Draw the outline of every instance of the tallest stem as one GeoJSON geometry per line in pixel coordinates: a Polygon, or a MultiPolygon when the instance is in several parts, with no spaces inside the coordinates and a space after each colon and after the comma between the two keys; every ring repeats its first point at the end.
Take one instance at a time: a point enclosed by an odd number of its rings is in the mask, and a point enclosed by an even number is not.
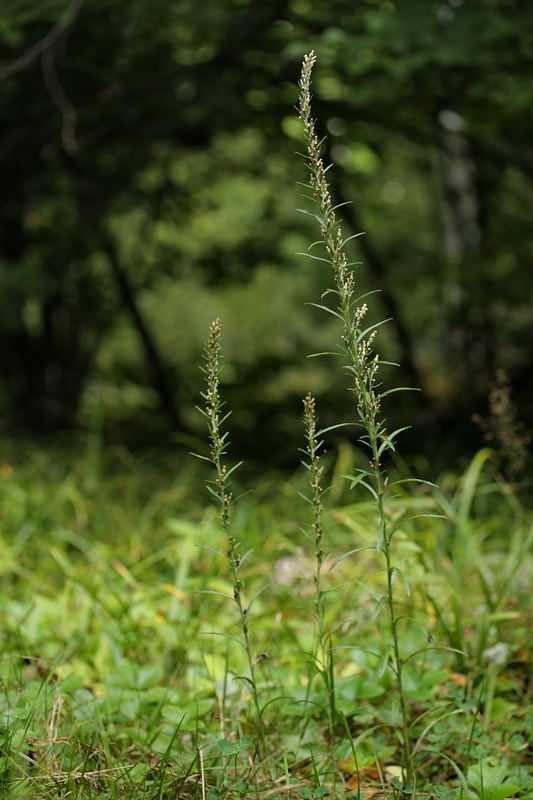
{"type": "Polygon", "coordinates": [[[321,235],[334,275],[335,288],[328,291],[338,297],[338,307],[333,313],[341,320],[343,326],[341,352],[347,361],[346,368],[353,382],[351,388],[355,401],[359,427],[363,430],[359,441],[370,449],[370,469],[358,471],[358,475],[353,478],[353,485],[360,483],[371,493],[376,503],[378,518],[377,553],[383,551],[386,563],[387,585],[385,598],[381,601],[386,607],[392,640],[393,665],[401,707],[403,749],[402,758],[405,782],[411,783],[412,776],[408,710],[405,695],[402,672],[403,663],[400,652],[397,626],[398,622],[394,600],[394,580],[397,569],[392,565],[391,550],[392,533],[388,531],[386,511],[387,473],[381,466],[381,456],[385,450],[394,450],[393,440],[397,432],[389,435],[380,416],[381,400],[385,393],[380,393],[376,377],[380,362],[372,347],[378,325],[362,326],[368,309],[366,303],[359,304],[362,299],[354,297],[355,277],[344,249],[347,242],[343,237],[340,223],[337,219],[321,154],[321,149],[311,112],[311,75],[316,59],[313,51],[304,58],[300,83],[300,117],[304,126],[304,135],[307,147],[307,164],[310,174],[308,186],[319,211],[313,215],[319,222],[321,235]]]}

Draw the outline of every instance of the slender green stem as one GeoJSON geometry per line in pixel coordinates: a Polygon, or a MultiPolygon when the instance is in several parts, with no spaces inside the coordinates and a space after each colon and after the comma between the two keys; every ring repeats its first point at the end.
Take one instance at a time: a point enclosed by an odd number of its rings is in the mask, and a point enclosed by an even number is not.
{"type": "MultiPolygon", "coordinates": [[[[398,622],[394,600],[394,569],[392,564],[391,543],[391,537],[388,533],[385,512],[385,490],[383,482],[383,474],[377,465],[374,469],[374,484],[377,494],[377,504],[379,519],[379,523],[383,538],[383,550],[386,562],[387,582],[387,597],[388,615],[392,639],[394,658],[394,664],[402,719],[403,739],[403,755],[402,759],[406,783],[410,783],[412,779],[411,748],[409,724],[409,714],[405,697],[403,678],[403,661],[400,652],[398,630],[398,622]]],[[[378,459],[377,440],[375,439],[372,444],[373,460],[376,465],[378,459]]]]}
{"type": "Polygon", "coordinates": [[[210,460],[215,468],[215,480],[211,482],[210,491],[217,501],[220,509],[219,522],[228,544],[227,557],[231,572],[233,585],[233,597],[238,613],[243,647],[246,653],[249,675],[245,682],[252,697],[256,714],[262,757],[266,757],[266,739],[264,722],[258,694],[255,663],[252,652],[249,627],[249,611],[243,600],[244,583],[240,577],[241,555],[239,549],[239,544],[233,535],[231,524],[231,509],[233,502],[233,496],[230,490],[230,477],[232,470],[227,469],[224,458],[228,443],[227,432],[222,433],[222,426],[229,415],[222,416],[223,404],[220,395],[220,375],[222,363],[221,348],[221,327],[218,319],[211,324],[210,334],[205,351],[205,369],[207,389],[202,395],[206,403],[205,409],[200,409],[207,420],[210,439],[210,460]]]}
{"type": "Polygon", "coordinates": [[[322,585],[322,569],[324,564],[323,537],[323,506],[322,499],[323,489],[322,484],[323,468],[320,457],[321,444],[317,435],[316,401],[310,393],[304,400],[304,417],[307,445],[305,452],[309,459],[306,465],[310,472],[309,485],[311,490],[309,499],[313,508],[313,519],[312,528],[314,533],[315,555],[315,573],[314,577],[315,589],[315,612],[317,623],[317,653],[315,657],[319,673],[322,677],[326,691],[326,710],[331,760],[332,781],[334,788],[336,777],[335,748],[335,722],[336,716],[335,697],[334,662],[331,638],[326,631],[325,616],[326,610],[324,592],[322,585]]]}
{"type": "Polygon", "coordinates": [[[341,352],[347,359],[347,369],[353,381],[351,389],[355,399],[358,422],[363,431],[360,441],[370,449],[370,470],[363,470],[362,482],[375,498],[378,515],[378,533],[375,550],[383,553],[386,561],[387,581],[386,603],[391,634],[394,666],[401,709],[403,746],[402,757],[406,784],[412,781],[411,751],[409,735],[409,716],[404,687],[394,596],[394,579],[396,571],[392,563],[391,544],[392,534],[388,532],[386,514],[387,486],[387,473],[381,468],[381,456],[384,451],[395,448],[380,417],[381,399],[377,377],[379,366],[379,355],[373,353],[373,343],[376,333],[376,326],[364,329],[363,322],[367,313],[367,305],[354,297],[355,279],[344,249],[346,242],[343,238],[340,223],[337,219],[321,154],[321,143],[316,135],[315,123],[311,115],[311,76],[316,58],[312,52],[304,58],[300,83],[300,117],[304,126],[304,136],[307,147],[307,164],[309,172],[309,187],[319,211],[313,215],[319,222],[321,235],[329,261],[333,269],[335,288],[329,291],[339,299],[336,314],[342,322],[342,341],[341,352]]]}

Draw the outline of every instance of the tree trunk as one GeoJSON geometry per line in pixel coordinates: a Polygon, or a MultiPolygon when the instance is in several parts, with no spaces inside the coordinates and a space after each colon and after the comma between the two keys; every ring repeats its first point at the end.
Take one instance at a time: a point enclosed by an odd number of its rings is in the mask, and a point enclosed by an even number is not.
{"type": "Polygon", "coordinates": [[[115,244],[109,236],[103,236],[105,250],[108,256],[112,273],[123,303],[129,314],[141,341],[147,366],[152,376],[154,387],[158,394],[162,408],[173,430],[179,430],[183,428],[166,375],[163,362],[154,338],[144,317],[136,298],[134,289],[126,272],[121,265],[115,244]]]}

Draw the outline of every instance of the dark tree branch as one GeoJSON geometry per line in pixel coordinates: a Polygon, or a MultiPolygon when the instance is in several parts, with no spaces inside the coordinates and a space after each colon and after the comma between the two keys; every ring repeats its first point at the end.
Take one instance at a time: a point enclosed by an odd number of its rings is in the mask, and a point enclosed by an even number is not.
{"type": "Polygon", "coordinates": [[[183,428],[166,376],[163,362],[154,338],[137,302],[134,289],[128,278],[127,272],[123,269],[115,244],[110,236],[103,233],[102,238],[103,246],[108,257],[112,273],[123,303],[130,315],[143,347],[147,365],[152,375],[154,387],[158,394],[162,408],[173,430],[178,430],[183,428]]]}
{"type": "Polygon", "coordinates": [[[64,148],[67,153],[72,156],[76,154],[78,150],[78,144],[76,138],[77,111],[74,105],[66,94],[58,78],[56,68],[54,50],[51,47],[43,52],[41,57],[42,71],[44,84],[48,91],[54,103],[61,113],[62,119],[61,141],[64,148]]]}
{"type": "Polygon", "coordinates": [[[42,39],[30,47],[18,58],[5,65],[0,68],[0,81],[30,66],[36,59],[54,46],[62,35],[72,24],[81,8],[84,4],[86,0],[73,0],[60,18],[42,39]]]}

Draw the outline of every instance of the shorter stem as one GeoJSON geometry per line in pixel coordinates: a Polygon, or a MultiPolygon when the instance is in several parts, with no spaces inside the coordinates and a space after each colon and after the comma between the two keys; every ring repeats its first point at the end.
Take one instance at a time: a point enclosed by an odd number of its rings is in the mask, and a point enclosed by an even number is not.
{"type": "Polygon", "coordinates": [[[387,599],[391,632],[393,641],[393,647],[395,663],[396,683],[399,697],[402,720],[403,742],[402,764],[404,769],[404,775],[405,783],[409,784],[412,778],[411,749],[409,725],[409,717],[403,682],[403,662],[400,653],[398,632],[397,631],[397,619],[395,613],[395,607],[393,595],[394,588],[392,582],[393,569],[391,564],[390,551],[388,546],[384,549],[385,553],[387,574],[387,599]]]}
{"type": "Polygon", "coordinates": [[[336,780],[335,743],[335,722],[336,716],[334,670],[334,662],[330,636],[326,633],[325,620],[325,605],[321,574],[324,562],[324,556],[322,544],[323,532],[323,505],[322,500],[323,488],[321,484],[323,468],[320,462],[320,453],[321,444],[317,437],[317,423],[315,399],[309,393],[304,400],[304,419],[306,430],[307,445],[306,452],[309,458],[307,466],[311,473],[309,483],[311,491],[310,499],[313,509],[313,521],[312,526],[315,536],[315,571],[314,580],[316,593],[314,602],[316,613],[318,641],[317,647],[320,671],[326,691],[326,708],[333,788],[336,780]]]}
{"type": "Polygon", "coordinates": [[[216,479],[212,482],[215,487],[212,491],[220,506],[219,522],[228,542],[227,558],[231,569],[233,581],[233,598],[238,611],[244,649],[247,657],[249,675],[247,686],[252,697],[256,713],[261,755],[264,759],[267,753],[264,723],[258,695],[255,668],[251,647],[248,619],[248,609],[243,605],[242,592],[244,584],[239,575],[241,560],[237,542],[232,533],[230,515],[233,497],[229,489],[229,473],[223,461],[228,442],[226,433],[222,433],[221,427],[225,417],[221,421],[221,414],[223,407],[219,390],[221,366],[221,346],[220,341],[221,327],[219,321],[215,320],[211,325],[210,334],[206,348],[205,367],[207,390],[203,396],[207,404],[202,412],[207,419],[211,444],[210,459],[216,471],[216,479]]]}

